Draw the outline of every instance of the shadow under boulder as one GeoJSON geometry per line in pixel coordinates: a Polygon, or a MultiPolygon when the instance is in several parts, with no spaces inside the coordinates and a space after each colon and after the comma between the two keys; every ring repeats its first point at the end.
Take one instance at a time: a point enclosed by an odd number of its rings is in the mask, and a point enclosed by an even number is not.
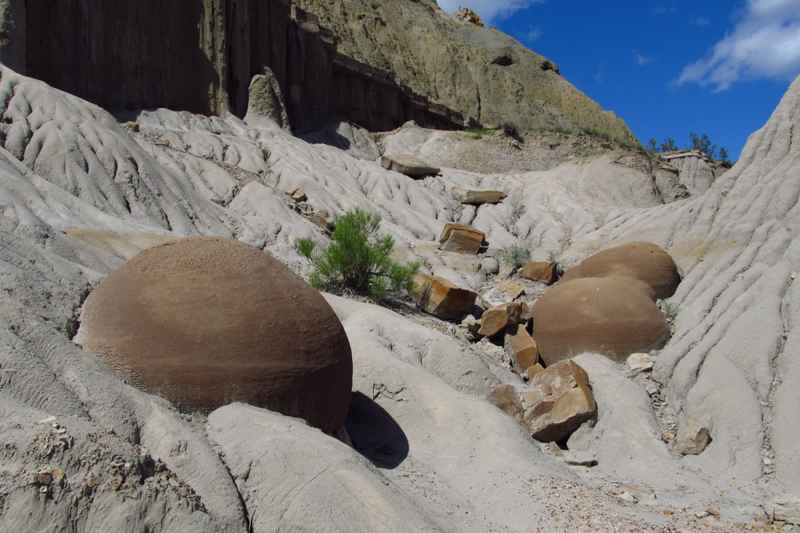
{"type": "Polygon", "coordinates": [[[355,449],[374,464],[381,468],[393,469],[400,465],[406,458],[409,452],[409,442],[402,429],[387,411],[367,396],[359,392],[353,392],[349,413],[345,422],[345,426],[355,449]]]}

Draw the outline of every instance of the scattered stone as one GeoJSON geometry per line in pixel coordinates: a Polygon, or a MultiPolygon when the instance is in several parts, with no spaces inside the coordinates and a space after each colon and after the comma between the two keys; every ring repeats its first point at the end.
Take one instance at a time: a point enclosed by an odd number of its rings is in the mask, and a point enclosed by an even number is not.
{"type": "Polygon", "coordinates": [[[525,287],[520,284],[510,280],[506,280],[501,282],[496,285],[497,290],[507,297],[511,301],[513,301],[525,294],[525,287]]]}
{"type": "Polygon", "coordinates": [[[772,504],[772,519],[775,521],[783,522],[794,525],[800,525],[800,499],[794,499],[787,497],[775,499],[772,504]]]}
{"type": "Polygon", "coordinates": [[[643,242],[633,242],[602,251],[586,259],[576,266],[568,270],[562,278],[563,282],[584,278],[625,277],[637,279],[652,288],[655,298],[662,299],[672,296],[681,280],[676,264],[670,255],[663,249],[655,244],[643,242]]]}
{"type": "Polygon", "coordinates": [[[664,315],[653,300],[651,288],[640,281],[630,278],[608,277],[604,278],[584,278],[561,282],[547,291],[535,304],[533,309],[536,337],[542,358],[548,366],[565,359],[587,352],[603,354],[617,361],[624,361],[629,354],[659,348],[669,335],[669,328],[664,315]]]}
{"type": "Polygon", "coordinates": [[[675,441],[674,450],[683,455],[700,455],[712,441],[710,430],[696,419],[692,417],[688,417],[680,428],[677,437],[675,441]]]}
{"type": "Polygon", "coordinates": [[[624,491],[618,494],[617,493],[617,497],[622,500],[631,503],[638,503],[638,498],[632,494],[626,491],[624,491]]]}
{"type": "Polygon", "coordinates": [[[304,419],[311,425],[331,434],[342,425],[349,409],[352,389],[352,356],[346,332],[325,298],[265,251],[236,241],[218,238],[192,237],[147,249],[104,279],[85,301],[77,342],[89,351],[101,354],[121,377],[129,380],[145,391],[162,395],[183,410],[208,412],[231,402],[239,401],[304,419]]]}
{"type": "Polygon", "coordinates": [[[449,223],[445,225],[439,240],[441,250],[469,254],[478,254],[483,246],[486,237],[484,233],[470,226],[452,223],[449,223]]]}
{"type": "Polygon", "coordinates": [[[470,190],[463,193],[461,200],[462,204],[478,206],[485,204],[497,204],[503,201],[507,196],[506,192],[487,190],[470,190]]]}
{"type": "Polygon", "coordinates": [[[308,198],[303,188],[301,187],[296,187],[287,193],[294,202],[305,202],[308,198]]]}
{"type": "Polygon", "coordinates": [[[524,410],[524,420],[533,438],[542,442],[559,442],[567,438],[582,424],[596,415],[597,408],[586,372],[573,361],[565,361],[556,364],[535,375],[529,382],[530,390],[521,397],[524,410]]]}
{"type": "Polygon", "coordinates": [[[488,275],[498,275],[500,268],[499,261],[494,257],[486,257],[481,260],[480,267],[483,272],[488,275]]]}
{"type": "Polygon", "coordinates": [[[527,368],[525,372],[522,377],[528,381],[541,372],[545,370],[543,366],[539,362],[527,368]]]}
{"type": "Polygon", "coordinates": [[[640,353],[634,353],[629,356],[627,360],[627,365],[632,371],[639,372],[648,372],[652,370],[654,366],[653,360],[648,353],[640,353]]]}
{"type": "Polygon", "coordinates": [[[527,305],[521,302],[516,302],[494,307],[484,312],[481,318],[481,327],[478,333],[482,336],[487,337],[492,337],[504,331],[509,327],[519,323],[524,312],[526,311],[527,305]]]}
{"type": "Polygon", "coordinates": [[[413,280],[412,294],[415,298],[418,307],[425,312],[445,320],[461,320],[471,312],[477,298],[477,294],[471,290],[460,288],[443,278],[422,274],[418,274],[413,280]]]}
{"type": "Polygon", "coordinates": [[[527,330],[525,324],[517,325],[513,334],[506,335],[505,340],[505,348],[514,364],[517,371],[521,374],[539,364],[539,352],[536,343],[527,330]]]}
{"type": "Polygon", "coordinates": [[[430,176],[437,176],[440,172],[439,168],[430,166],[426,163],[411,155],[405,154],[391,156],[383,156],[381,159],[381,164],[385,169],[398,172],[414,179],[421,179],[430,176]]]}
{"type": "Polygon", "coordinates": [[[568,451],[561,456],[563,461],[567,464],[575,466],[579,466],[592,467],[597,466],[598,462],[595,454],[585,451],[568,451]]]}
{"type": "Polygon", "coordinates": [[[659,393],[659,385],[653,381],[649,381],[645,386],[645,389],[648,394],[648,395],[653,396],[659,393]]]}
{"type": "Polygon", "coordinates": [[[558,272],[559,268],[557,264],[552,262],[534,261],[530,261],[523,266],[519,271],[519,276],[532,281],[541,282],[550,285],[554,283],[558,280],[558,272]]]}
{"type": "Polygon", "coordinates": [[[509,384],[501,384],[493,387],[489,395],[488,400],[504,412],[518,420],[522,420],[523,410],[519,394],[514,386],[509,384]]]}

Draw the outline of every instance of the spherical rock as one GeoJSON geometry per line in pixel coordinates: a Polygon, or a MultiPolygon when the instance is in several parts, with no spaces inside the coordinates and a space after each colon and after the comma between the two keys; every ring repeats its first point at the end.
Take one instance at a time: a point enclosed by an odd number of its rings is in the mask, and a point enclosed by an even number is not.
{"type": "Polygon", "coordinates": [[[549,365],[585,352],[594,352],[604,354],[617,361],[623,361],[630,353],[646,351],[660,346],[668,338],[669,330],[665,317],[653,301],[652,289],[642,282],[631,278],[609,277],[605,278],[583,278],[560,283],[546,292],[534,305],[534,334],[542,359],[549,365]]]}
{"type": "Polygon", "coordinates": [[[305,419],[312,425],[330,433],[341,427],[348,411],[352,385],[352,358],[348,339],[339,320],[322,296],[270,255],[240,242],[214,238],[188,238],[146,250],[106,278],[85,302],[77,341],[87,350],[101,354],[119,375],[138,388],[164,396],[182,409],[210,411],[236,400],[305,419]]]}
{"type": "Polygon", "coordinates": [[[562,282],[580,278],[619,276],[625,276],[637,279],[649,285],[653,290],[656,298],[668,298],[674,294],[681,280],[676,264],[670,255],[663,249],[655,244],[643,242],[633,242],[604,250],[586,259],[575,267],[568,270],[562,278],[562,282]]]}

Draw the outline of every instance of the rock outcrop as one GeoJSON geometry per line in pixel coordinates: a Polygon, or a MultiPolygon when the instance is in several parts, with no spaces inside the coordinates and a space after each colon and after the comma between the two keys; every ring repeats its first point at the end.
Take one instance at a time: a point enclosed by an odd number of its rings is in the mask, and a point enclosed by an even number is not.
{"type": "Polygon", "coordinates": [[[276,260],[259,250],[234,241],[195,237],[152,248],[140,254],[106,278],[88,298],[83,311],[78,341],[86,350],[100,353],[123,378],[149,392],[161,394],[183,409],[210,411],[236,400],[306,419],[310,424],[332,434],[342,426],[349,407],[352,381],[352,363],[349,342],[339,321],[322,297],[276,260]]]}
{"type": "Polygon", "coordinates": [[[287,101],[290,122],[297,131],[318,128],[339,117],[374,130],[390,130],[410,119],[430,126],[459,127],[470,121],[496,124],[513,119],[523,128],[560,126],[596,130],[627,143],[635,142],[625,124],[590,100],[557,74],[540,69],[545,60],[497,31],[470,24],[466,27],[428,3],[403,0],[375,4],[364,0],[214,0],[164,4],[156,0],[70,0],[54,3],[47,0],[5,0],[0,6],[0,57],[8,66],[115,111],[164,107],[201,113],[231,111],[241,117],[246,113],[248,89],[253,76],[271,68],[287,101]],[[407,31],[404,20],[415,20],[415,31],[407,31]],[[515,98],[492,96],[514,94],[515,98]]]}
{"type": "Polygon", "coordinates": [[[655,297],[661,299],[668,298],[674,294],[681,280],[677,266],[671,256],[661,247],[652,243],[640,242],[634,242],[604,250],[586,259],[576,266],[566,271],[561,279],[563,283],[576,279],[585,278],[615,277],[629,277],[640,281],[646,284],[653,290],[655,297]]]}
{"type": "Polygon", "coordinates": [[[611,113],[604,111],[557,73],[552,62],[529,50],[513,39],[492,28],[486,28],[451,17],[431,1],[403,0],[372,2],[361,0],[296,0],[299,6],[319,17],[321,24],[337,35],[339,56],[382,71],[392,72],[395,79],[413,92],[463,116],[463,121],[490,126],[512,123],[521,131],[562,128],[578,131],[596,131],[624,143],[637,143],[624,122],[611,113]]]}
{"type": "Polygon", "coordinates": [[[631,353],[644,351],[660,346],[668,338],[669,330],[665,317],[655,304],[651,287],[635,279],[624,277],[584,278],[561,282],[547,291],[534,305],[534,335],[542,357],[548,366],[584,352],[597,352],[622,361],[631,353]]]}

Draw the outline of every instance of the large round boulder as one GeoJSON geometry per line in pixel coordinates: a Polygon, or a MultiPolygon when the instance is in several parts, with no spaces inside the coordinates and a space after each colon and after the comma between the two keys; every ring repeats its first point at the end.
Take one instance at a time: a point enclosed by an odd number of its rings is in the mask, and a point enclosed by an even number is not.
{"type": "Polygon", "coordinates": [[[585,352],[601,353],[619,361],[624,360],[630,353],[650,350],[661,345],[668,338],[669,330],[665,317],[655,304],[650,287],[636,279],[619,277],[602,278],[583,278],[560,283],[546,292],[534,305],[534,335],[542,358],[548,366],[585,352]]]}
{"type": "Polygon", "coordinates": [[[674,294],[681,279],[676,264],[670,255],[663,249],[655,244],[643,242],[633,242],[604,250],[586,259],[576,266],[568,270],[562,278],[562,282],[580,278],[618,276],[635,278],[649,285],[653,290],[656,298],[668,298],[674,294]]]}
{"type": "Polygon", "coordinates": [[[121,377],[143,390],[162,395],[184,410],[209,411],[236,400],[301,418],[324,431],[333,432],[343,425],[350,404],[352,381],[352,358],[348,339],[339,320],[322,296],[270,255],[240,242],[214,238],[188,238],[146,250],[106,278],[85,302],[77,341],[87,350],[101,354],[121,377]]]}

